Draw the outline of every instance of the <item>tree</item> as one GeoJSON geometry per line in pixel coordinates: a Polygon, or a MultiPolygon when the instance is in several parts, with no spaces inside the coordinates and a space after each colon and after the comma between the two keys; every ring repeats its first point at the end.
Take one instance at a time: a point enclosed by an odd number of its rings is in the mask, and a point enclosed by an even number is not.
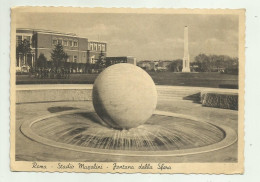
{"type": "Polygon", "coordinates": [[[106,67],[106,62],[105,57],[103,52],[101,50],[101,52],[97,61],[95,65],[95,69],[102,69],[106,67]]]}
{"type": "Polygon", "coordinates": [[[106,59],[105,63],[106,67],[108,67],[112,65],[112,61],[108,59],[106,59]]]}
{"type": "Polygon", "coordinates": [[[65,63],[65,62],[68,58],[68,57],[67,53],[64,52],[63,47],[59,42],[52,51],[51,56],[52,62],[53,60],[53,65],[56,70],[61,67],[64,67],[65,63]]]}
{"type": "Polygon", "coordinates": [[[16,57],[18,61],[20,56],[21,59],[23,64],[26,64],[25,60],[27,60],[27,54],[31,53],[31,46],[29,41],[25,39],[26,40],[21,41],[16,48],[16,57]]]}
{"type": "Polygon", "coordinates": [[[197,63],[199,71],[204,72],[211,72],[211,69],[212,65],[210,63],[209,57],[207,55],[203,54],[199,54],[199,55],[195,57],[195,62],[197,63]]]}
{"type": "Polygon", "coordinates": [[[181,72],[182,68],[182,62],[184,62],[180,59],[179,59],[172,61],[172,63],[170,63],[167,67],[169,71],[176,72],[181,72]]]}
{"type": "Polygon", "coordinates": [[[41,53],[39,56],[39,58],[37,60],[36,66],[40,68],[46,68],[47,64],[47,59],[44,55],[44,54],[41,53]]]}
{"type": "Polygon", "coordinates": [[[199,54],[199,55],[195,57],[195,62],[192,64],[198,66],[198,71],[201,72],[214,72],[219,71],[225,69],[230,69],[234,70],[238,69],[238,58],[231,58],[230,56],[224,55],[211,55],[199,54]]]}

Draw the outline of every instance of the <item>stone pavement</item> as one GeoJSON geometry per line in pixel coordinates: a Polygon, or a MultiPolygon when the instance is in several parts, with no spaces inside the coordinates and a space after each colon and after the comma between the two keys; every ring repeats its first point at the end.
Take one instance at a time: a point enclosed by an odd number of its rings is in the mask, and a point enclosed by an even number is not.
{"type": "MultiPolygon", "coordinates": [[[[50,161],[55,162],[60,161],[105,162],[173,162],[177,163],[190,162],[237,162],[237,142],[226,148],[212,152],[176,157],[140,157],[118,156],[95,154],[80,152],[53,147],[42,144],[25,137],[20,131],[20,127],[23,122],[27,120],[39,117],[43,115],[50,114],[53,110],[65,107],[84,109],[91,111],[94,111],[91,101],[64,101],[60,102],[49,102],[27,103],[21,103],[16,105],[16,160],[35,161],[50,161]]],[[[201,118],[202,119],[220,125],[224,125],[233,128],[237,133],[238,121],[238,112],[231,110],[212,108],[205,107],[191,100],[185,100],[181,97],[167,97],[159,96],[159,100],[156,109],[166,111],[175,112],[201,118]]],[[[174,89],[172,91],[176,90],[178,89],[174,89]]]]}

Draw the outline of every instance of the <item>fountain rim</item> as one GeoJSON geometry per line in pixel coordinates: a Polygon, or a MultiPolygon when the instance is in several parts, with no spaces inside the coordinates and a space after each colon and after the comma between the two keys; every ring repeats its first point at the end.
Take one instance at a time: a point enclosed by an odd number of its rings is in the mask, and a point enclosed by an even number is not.
{"type": "Polygon", "coordinates": [[[45,145],[74,151],[87,153],[107,155],[133,156],[158,156],[156,157],[163,156],[181,156],[197,154],[216,151],[227,147],[233,144],[237,141],[237,134],[234,130],[229,127],[222,125],[217,125],[207,121],[204,121],[198,118],[192,116],[176,113],[166,111],[156,110],[152,115],[157,115],[174,117],[191,120],[208,124],[212,125],[222,130],[225,134],[224,139],[216,143],[206,146],[188,149],[172,150],[164,151],[166,150],[160,151],[129,151],[117,150],[99,149],[87,147],[83,147],[64,143],[54,141],[41,136],[36,134],[31,128],[33,124],[46,119],[63,115],[71,114],[75,114],[85,112],[90,112],[84,109],[76,109],[78,110],[65,111],[57,113],[50,114],[39,117],[36,119],[28,120],[24,121],[20,127],[21,132],[27,137],[34,141],[38,142],[45,145]]]}

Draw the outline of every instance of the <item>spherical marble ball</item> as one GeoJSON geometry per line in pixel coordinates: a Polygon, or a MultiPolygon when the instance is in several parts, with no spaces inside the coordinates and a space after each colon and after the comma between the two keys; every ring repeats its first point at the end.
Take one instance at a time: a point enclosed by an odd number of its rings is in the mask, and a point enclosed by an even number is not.
{"type": "Polygon", "coordinates": [[[142,69],[134,65],[126,63],[119,63],[111,66],[102,71],[95,81],[92,94],[93,100],[93,104],[96,112],[101,119],[108,125],[116,129],[129,129],[144,124],[147,120],[153,113],[156,107],[157,101],[157,93],[155,85],[151,77],[142,69]]]}

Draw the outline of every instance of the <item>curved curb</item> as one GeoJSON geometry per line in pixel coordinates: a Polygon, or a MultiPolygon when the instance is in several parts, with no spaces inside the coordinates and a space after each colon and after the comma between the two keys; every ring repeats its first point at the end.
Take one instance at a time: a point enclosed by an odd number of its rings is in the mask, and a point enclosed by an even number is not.
{"type": "Polygon", "coordinates": [[[237,141],[237,133],[232,129],[226,126],[222,125],[216,125],[209,122],[203,121],[198,118],[186,115],[169,112],[156,110],[153,114],[158,115],[168,116],[186,119],[192,120],[209,124],[214,126],[223,130],[225,134],[225,138],[219,142],[211,145],[196,148],[179,150],[161,151],[126,151],[99,149],[97,149],[86,147],[77,146],[63,143],[56,142],[52,140],[42,137],[38,135],[32,131],[31,127],[34,123],[50,118],[62,115],[79,113],[86,112],[86,110],[74,110],[72,111],[66,111],[58,113],[46,115],[33,120],[29,120],[22,123],[20,129],[23,134],[29,138],[37,142],[53,147],[82,152],[97,154],[109,155],[132,156],[181,156],[197,154],[215,151],[225,148],[233,144],[237,141]]]}

